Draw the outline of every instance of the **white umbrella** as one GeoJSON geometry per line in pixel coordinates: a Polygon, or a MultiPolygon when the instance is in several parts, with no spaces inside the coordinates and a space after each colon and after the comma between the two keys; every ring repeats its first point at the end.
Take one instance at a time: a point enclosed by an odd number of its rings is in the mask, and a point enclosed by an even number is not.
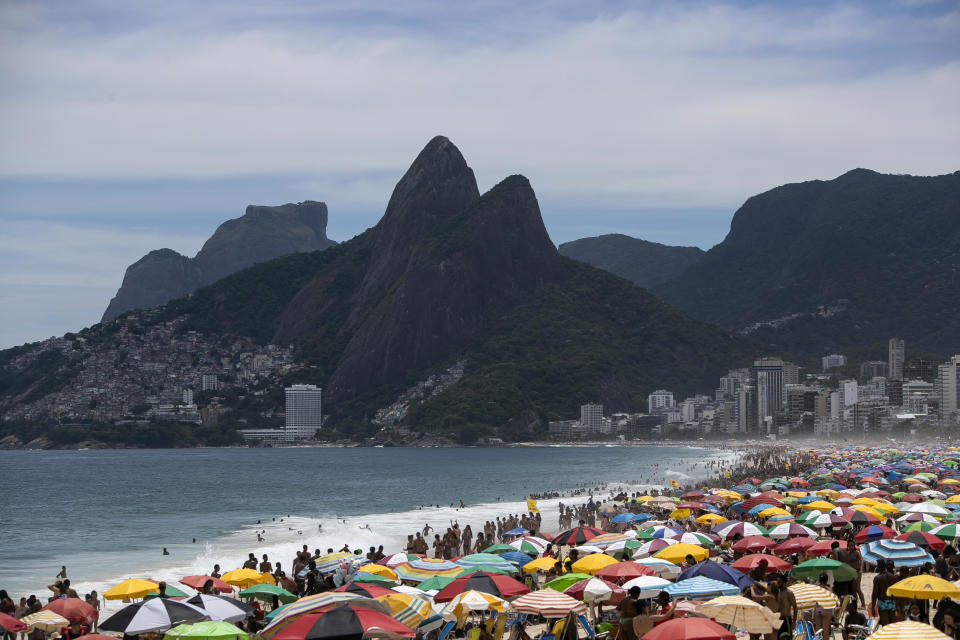
{"type": "Polygon", "coordinates": [[[670,578],[677,577],[681,572],[681,568],[677,565],[669,561],[658,558],[649,557],[647,558],[635,559],[634,562],[651,568],[657,571],[658,575],[662,577],[666,576],[670,578]]]}
{"type": "Polygon", "coordinates": [[[632,587],[637,587],[641,589],[640,598],[646,598],[655,597],[665,587],[671,583],[670,581],[660,578],[652,576],[641,576],[625,582],[622,586],[625,590],[629,591],[632,587]]]}
{"type": "Polygon", "coordinates": [[[254,608],[238,600],[228,597],[213,595],[197,594],[184,602],[200,608],[207,612],[214,621],[237,622],[255,614],[254,608]]]}
{"type": "Polygon", "coordinates": [[[922,513],[930,515],[950,515],[950,511],[937,505],[930,503],[915,503],[905,510],[911,513],[922,513]]]}
{"type": "MultiPolygon", "coordinates": [[[[940,524],[940,521],[928,514],[920,514],[922,518],[918,521],[934,524],[940,524]]],[[[897,517],[897,522],[912,522],[918,520],[907,520],[911,514],[907,514],[898,518],[897,517]]]]}
{"type": "Polygon", "coordinates": [[[581,558],[585,554],[592,554],[599,553],[601,554],[605,551],[601,548],[596,546],[590,545],[583,545],[574,548],[581,554],[581,558]]]}
{"type": "Polygon", "coordinates": [[[698,605],[696,610],[719,623],[731,625],[738,629],[743,629],[755,634],[763,634],[770,633],[781,626],[780,614],[772,612],[769,608],[745,597],[738,596],[721,596],[698,605]]]}

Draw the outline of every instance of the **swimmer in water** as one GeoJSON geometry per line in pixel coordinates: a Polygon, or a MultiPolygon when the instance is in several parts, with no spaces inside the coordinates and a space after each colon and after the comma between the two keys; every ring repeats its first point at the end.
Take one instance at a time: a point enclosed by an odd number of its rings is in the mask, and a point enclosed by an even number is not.
{"type": "Polygon", "coordinates": [[[368,531],[372,531],[369,524],[367,524],[363,526],[358,526],[358,528],[363,529],[368,531]]]}

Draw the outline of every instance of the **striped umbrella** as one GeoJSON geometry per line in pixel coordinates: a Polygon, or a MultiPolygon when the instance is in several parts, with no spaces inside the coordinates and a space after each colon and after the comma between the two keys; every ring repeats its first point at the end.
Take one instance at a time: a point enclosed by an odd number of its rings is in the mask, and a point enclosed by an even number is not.
{"type": "Polygon", "coordinates": [[[397,565],[407,563],[423,557],[418,555],[407,553],[397,553],[384,557],[377,563],[392,568],[397,565]]]}
{"type": "Polygon", "coordinates": [[[654,569],[659,576],[672,578],[678,576],[681,572],[681,568],[674,563],[660,558],[648,557],[635,560],[632,562],[654,569]]]}
{"type": "Polygon", "coordinates": [[[913,543],[894,539],[882,539],[865,544],[860,547],[861,554],[865,562],[876,565],[880,559],[892,561],[895,567],[919,567],[929,562],[933,564],[934,560],[931,555],[913,543]]]}
{"type": "Polygon", "coordinates": [[[677,542],[703,546],[709,548],[716,548],[716,543],[712,538],[705,534],[697,532],[687,532],[673,537],[677,542]]]}
{"type": "MultiPolygon", "coordinates": [[[[323,574],[332,573],[336,571],[340,568],[340,564],[342,560],[352,560],[357,557],[354,554],[346,552],[336,552],[321,556],[314,559],[318,571],[323,574]]],[[[225,582],[230,582],[224,574],[223,578],[225,582]]]]}
{"type": "Polygon", "coordinates": [[[495,611],[502,612],[508,609],[509,605],[506,601],[491,594],[475,591],[466,591],[458,595],[445,606],[441,612],[442,617],[446,620],[462,620],[472,612],[481,611],[495,611]]]}
{"type": "Polygon", "coordinates": [[[749,523],[738,521],[728,521],[712,528],[711,532],[719,536],[723,540],[729,539],[736,535],[741,537],[756,536],[764,536],[768,533],[766,529],[753,523],[749,523]]]}
{"type": "Polygon", "coordinates": [[[895,538],[915,544],[919,547],[926,549],[931,549],[937,551],[942,551],[946,546],[946,541],[928,532],[915,530],[902,533],[895,538]]]}
{"type": "Polygon", "coordinates": [[[563,591],[568,596],[587,602],[607,602],[615,604],[621,601],[626,595],[626,591],[621,587],[613,583],[599,578],[590,578],[592,579],[582,580],[572,585],[563,591]]]}
{"type": "Polygon", "coordinates": [[[934,528],[928,532],[946,541],[953,541],[960,537],[960,525],[956,524],[945,524],[934,528]]]}
{"type": "Polygon", "coordinates": [[[769,608],[742,596],[720,596],[696,606],[697,611],[721,624],[733,625],[737,629],[743,629],[750,633],[763,634],[770,633],[779,628],[781,623],[780,614],[772,612],[769,608]]]}
{"type": "Polygon", "coordinates": [[[99,624],[99,630],[122,632],[127,635],[135,635],[146,633],[164,631],[181,623],[210,619],[214,617],[208,612],[193,605],[165,598],[157,598],[128,605],[99,624]]]}
{"type": "Polygon", "coordinates": [[[904,621],[890,624],[881,627],[867,638],[867,640],[950,640],[950,637],[938,630],[934,627],[923,623],[911,621],[904,621]]]}
{"type": "Polygon", "coordinates": [[[344,592],[327,592],[305,597],[285,607],[259,634],[264,638],[269,638],[289,624],[306,615],[326,611],[341,606],[347,605],[371,608],[384,613],[388,613],[388,608],[382,603],[370,598],[366,598],[354,593],[344,592]]]}
{"type": "Polygon", "coordinates": [[[531,555],[539,555],[545,552],[549,541],[536,536],[524,536],[507,543],[512,547],[521,552],[531,555]]]}
{"type": "Polygon", "coordinates": [[[586,605],[582,602],[562,593],[549,589],[543,589],[529,593],[518,598],[511,603],[511,608],[518,613],[540,615],[546,618],[557,618],[566,617],[569,613],[581,614],[586,612],[586,605]]]}
{"type": "Polygon", "coordinates": [[[649,598],[655,596],[667,586],[673,583],[669,581],[658,577],[650,576],[642,576],[628,581],[622,585],[622,588],[628,591],[635,586],[641,590],[639,598],[649,598]]]}
{"type": "Polygon", "coordinates": [[[773,527],[769,532],[769,537],[775,540],[782,540],[794,537],[804,537],[815,538],[819,535],[815,530],[797,523],[785,523],[773,527]]]}
{"type": "Polygon", "coordinates": [[[634,557],[645,557],[653,554],[669,546],[678,544],[678,541],[672,538],[662,538],[653,540],[642,545],[635,550],[634,557]]]}
{"type": "Polygon", "coordinates": [[[373,584],[363,583],[354,581],[336,588],[332,591],[337,592],[343,592],[355,594],[364,597],[375,598],[396,592],[393,588],[388,588],[373,584]]]}
{"type": "Polygon", "coordinates": [[[428,568],[416,567],[411,563],[400,564],[392,568],[400,580],[416,583],[420,583],[431,578],[437,577],[454,579],[463,572],[463,568],[452,563],[447,563],[453,566],[450,568],[428,568]]]}
{"type": "Polygon", "coordinates": [[[630,530],[632,531],[621,533],[610,533],[597,536],[590,540],[590,545],[599,547],[605,549],[612,544],[636,539],[637,535],[636,531],[630,530]]]}
{"type": "Polygon", "coordinates": [[[46,610],[42,610],[24,617],[20,621],[26,625],[28,631],[32,631],[38,629],[49,632],[59,631],[60,629],[69,625],[71,622],[64,617],[52,611],[46,610]]]}
{"type": "Polygon", "coordinates": [[[511,598],[528,593],[530,589],[522,583],[508,576],[494,573],[476,572],[466,576],[457,578],[440,590],[434,597],[435,602],[440,603],[452,601],[459,594],[469,591],[475,591],[485,593],[503,598],[511,598]]]}
{"type": "Polygon", "coordinates": [[[801,524],[803,524],[809,527],[824,528],[829,527],[841,527],[850,524],[847,520],[838,515],[831,513],[822,513],[812,518],[806,520],[801,524]]]}
{"type": "Polygon", "coordinates": [[[434,614],[429,600],[425,597],[412,595],[404,593],[393,593],[377,597],[376,600],[385,604],[390,610],[391,617],[411,628],[415,628],[434,614]]]}
{"type": "Polygon", "coordinates": [[[812,609],[818,606],[828,609],[836,609],[839,605],[839,599],[830,591],[817,585],[800,583],[797,583],[787,588],[794,594],[798,609],[803,610],[812,609]]]}
{"type": "Polygon", "coordinates": [[[454,563],[463,569],[476,569],[489,570],[491,569],[502,572],[516,572],[517,568],[514,564],[495,554],[482,553],[478,553],[461,557],[454,563]]]}
{"type": "Polygon", "coordinates": [[[579,526],[573,529],[565,531],[559,534],[552,539],[552,544],[557,545],[574,546],[583,544],[595,537],[604,533],[602,530],[593,527],[585,526],[579,526]]]}
{"type": "Polygon", "coordinates": [[[736,595],[740,593],[740,587],[728,583],[701,576],[697,576],[684,580],[680,580],[663,588],[672,598],[700,598],[713,597],[721,595],[736,595]]]}

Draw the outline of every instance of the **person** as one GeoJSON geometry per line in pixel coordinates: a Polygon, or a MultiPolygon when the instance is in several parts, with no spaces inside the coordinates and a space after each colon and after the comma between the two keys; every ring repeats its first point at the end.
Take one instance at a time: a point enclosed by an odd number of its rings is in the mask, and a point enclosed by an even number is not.
{"type": "Polygon", "coordinates": [[[170,554],[167,548],[164,547],[162,551],[162,555],[165,556],[171,555],[170,554]]]}
{"type": "Polygon", "coordinates": [[[54,598],[77,598],[78,596],[77,592],[71,588],[69,578],[61,582],[59,581],[51,585],[48,585],[48,589],[54,593],[54,598]]]}
{"type": "Polygon", "coordinates": [[[257,570],[258,564],[256,557],[254,553],[249,553],[247,559],[242,566],[242,568],[254,570],[257,570]]]}
{"type": "Polygon", "coordinates": [[[872,607],[876,612],[880,626],[884,626],[893,622],[896,611],[896,602],[894,598],[887,595],[888,588],[896,582],[898,578],[891,572],[892,563],[882,559],[877,564],[878,572],[873,581],[871,603],[872,607]]]}
{"type": "Polygon", "coordinates": [[[953,640],[960,640],[960,624],[959,626],[953,613],[944,613],[942,625],[938,629],[953,640]]]}
{"type": "Polygon", "coordinates": [[[676,607],[670,604],[670,595],[665,591],[660,591],[656,598],[657,612],[655,615],[654,626],[658,626],[660,624],[673,617],[676,613],[676,607]]]}
{"type": "Polygon", "coordinates": [[[9,596],[6,590],[0,590],[0,613],[3,613],[12,616],[16,613],[16,606],[13,600],[9,596]]]}
{"type": "MultiPolygon", "coordinates": [[[[814,607],[813,618],[814,627],[821,629],[821,637],[826,638],[830,637],[833,614],[833,609],[824,607],[819,603],[814,607]]],[[[818,582],[818,586],[829,591],[828,582],[828,575],[825,573],[821,573],[818,582]]]]}
{"type": "Polygon", "coordinates": [[[62,580],[68,579],[67,578],[67,570],[66,565],[62,566],[60,571],[55,577],[55,579],[62,580]]]}
{"type": "Polygon", "coordinates": [[[259,566],[260,573],[272,573],[273,569],[272,564],[268,559],[268,555],[263,553],[262,557],[262,561],[259,566]]]}
{"type": "Polygon", "coordinates": [[[621,637],[625,640],[636,640],[638,636],[635,635],[634,628],[634,617],[639,613],[638,608],[638,600],[641,590],[639,587],[635,586],[629,589],[627,595],[617,605],[617,610],[619,613],[619,621],[621,632],[621,637]]]}
{"type": "MultiPolygon", "coordinates": [[[[96,590],[92,590],[85,598],[86,602],[91,606],[97,611],[99,616],[100,607],[100,603],[98,593],[96,590]]],[[[93,633],[97,633],[98,629],[98,624],[97,619],[94,619],[93,633]]]]}
{"type": "Polygon", "coordinates": [[[215,564],[212,571],[209,575],[213,578],[217,578],[217,579],[221,578],[220,568],[220,564],[215,564]]]}
{"type": "Polygon", "coordinates": [[[842,632],[843,640],[848,640],[851,632],[851,625],[866,626],[867,624],[867,619],[865,615],[859,611],[856,601],[857,600],[851,599],[847,608],[847,614],[844,621],[844,625],[842,632]]]}
{"type": "Polygon", "coordinates": [[[167,586],[165,581],[160,581],[158,584],[158,593],[157,598],[167,598],[166,591],[167,586]]]}

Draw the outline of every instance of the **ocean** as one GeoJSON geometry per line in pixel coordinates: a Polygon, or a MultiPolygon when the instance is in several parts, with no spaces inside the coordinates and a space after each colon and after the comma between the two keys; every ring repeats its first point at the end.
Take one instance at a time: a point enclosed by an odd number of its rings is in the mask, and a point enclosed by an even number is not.
{"type": "MultiPolygon", "coordinates": [[[[497,516],[525,511],[523,498],[529,494],[597,487],[604,483],[631,487],[664,485],[671,476],[682,482],[714,475],[720,462],[730,463],[738,457],[734,451],[691,447],[581,446],[539,446],[494,448],[326,448],[37,451],[0,451],[0,587],[16,598],[33,593],[42,598],[63,564],[77,592],[102,591],[128,576],[176,581],[184,575],[209,573],[216,562],[225,571],[240,566],[249,552],[265,553],[288,569],[295,551],[305,544],[314,549],[384,545],[387,552],[400,550],[408,535],[429,524],[441,532],[453,521],[478,527],[497,516]],[[257,542],[257,531],[263,531],[264,542],[257,542]]],[[[544,532],[557,532],[557,499],[540,500],[544,532]]],[[[595,495],[608,496],[611,486],[595,495]]]]}

